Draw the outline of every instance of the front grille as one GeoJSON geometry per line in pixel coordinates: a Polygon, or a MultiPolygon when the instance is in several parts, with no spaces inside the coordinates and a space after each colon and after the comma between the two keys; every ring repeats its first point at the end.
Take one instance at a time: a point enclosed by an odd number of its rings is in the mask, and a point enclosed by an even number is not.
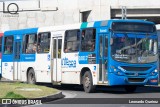
{"type": "Polygon", "coordinates": [[[124,73],[128,76],[138,76],[136,75],[141,76],[146,76],[148,74],[146,73],[140,73],[136,74],[138,73],[134,73],[130,72],[132,73],[124,73]]]}
{"type": "Polygon", "coordinates": [[[128,78],[128,81],[131,82],[142,82],[146,79],[144,78],[128,78]]]}
{"type": "Polygon", "coordinates": [[[128,76],[134,76],[136,74],[134,73],[124,73],[128,76]]]}
{"type": "Polygon", "coordinates": [[[145,71],[150,69],[152,67],[136,67],[124,66],[120,66],[127,71],[145,71]]]}

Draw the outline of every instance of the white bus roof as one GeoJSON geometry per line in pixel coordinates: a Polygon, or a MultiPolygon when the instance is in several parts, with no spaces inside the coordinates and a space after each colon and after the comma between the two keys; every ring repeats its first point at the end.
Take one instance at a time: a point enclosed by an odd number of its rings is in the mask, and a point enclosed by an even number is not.
{"type": "Polygon", "coordinates": [[[65,25],[55,26],[41,27],[38,28],[38,32],[42,32],[53,31],[59,31],[63,30],[76,29],[80,29],[81,23],[77,24],[73,24],[65,25]]]}

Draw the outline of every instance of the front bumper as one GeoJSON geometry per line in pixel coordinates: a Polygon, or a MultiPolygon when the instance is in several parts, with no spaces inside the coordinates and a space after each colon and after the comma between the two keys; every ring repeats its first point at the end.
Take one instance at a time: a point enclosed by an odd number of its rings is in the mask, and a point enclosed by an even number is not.
{"type": "Polygon", "coordinates": [[[113,73],[110,73],[109,76],[109,80],[108,78],[109,85],[113,86],[116,85],[158,85],[158,74],[154,76],[142,77],[134,77],[120,76],[113,73]]]}

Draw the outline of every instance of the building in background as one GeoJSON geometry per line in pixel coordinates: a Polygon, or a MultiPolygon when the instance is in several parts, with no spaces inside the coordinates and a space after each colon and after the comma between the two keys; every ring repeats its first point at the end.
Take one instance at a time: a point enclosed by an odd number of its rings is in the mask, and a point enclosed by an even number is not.
{"type": "Polygon", "coordinates": [[[38,27],[54,25],[60,25],[78,23],[87,21],[87,22],[100,20],[104,20],[116,18],[121,18],[122,14],[121,13],[122,6],[126,8],[127,18],[132,19],[141,19],[146,20],[153,21],[156,23],[160,23],[160,4],[159,0],[138,0],[140,1],[134,0],[20,0],[5,0],[1,0],[0,3],[0,32],[4,32],[6,30],[18,29],[34,27],[38,27]],[[16,10],[18,14],[13,14],[7,13],[8,11],[14,13],[16,10]]]}

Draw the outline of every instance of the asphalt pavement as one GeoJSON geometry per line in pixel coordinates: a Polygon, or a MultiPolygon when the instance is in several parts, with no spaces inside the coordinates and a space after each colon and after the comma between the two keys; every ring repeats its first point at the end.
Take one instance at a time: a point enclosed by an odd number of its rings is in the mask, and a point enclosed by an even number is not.
{"type": "MultiPolygon", "coordinates": [[[[54,88],[56,88],[62,91],[62,95],[63,94],[66,96],[62,99],[60,99],[53,101],[45,103],[47,104],[38,105],[38,107],[52,107],[50,106],[59,107],[99,107],[159,107],[160,105],[160,87],[149,86],[141,87],[137,88],[136,92],[132,93],[126,93],[123,87],[107,87],[101,86],[97,87],[97,91],[94,93],[85,93],[83,90],[82,86],[71,86],[67,88],[65,86],[65,88],[58,86],[54,86],[54,88]],[[143,101],[145,102],[142,104],[140,102],[136,103],[132,103],[132,100],[143,101]],[[156,102],[156,101],[158,101],[158,105],[156,102]],[[155,101],[155,102],[151,102],[151,101],[155,101]]],[[[37,107],[36,104],[34,107],[36,106],[37,107]]]]}

